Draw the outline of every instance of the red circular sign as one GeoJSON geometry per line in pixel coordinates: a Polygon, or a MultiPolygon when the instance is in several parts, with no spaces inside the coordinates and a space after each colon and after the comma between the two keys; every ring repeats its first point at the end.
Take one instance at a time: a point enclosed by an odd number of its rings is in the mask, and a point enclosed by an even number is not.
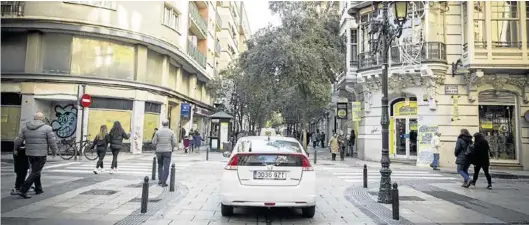
{"type": "Polygon", "coordinates": [[[80,103],[82,107],[89,107],[91,103],[91,96],[87,94],[83,94],[80,100],[80,103]]]}

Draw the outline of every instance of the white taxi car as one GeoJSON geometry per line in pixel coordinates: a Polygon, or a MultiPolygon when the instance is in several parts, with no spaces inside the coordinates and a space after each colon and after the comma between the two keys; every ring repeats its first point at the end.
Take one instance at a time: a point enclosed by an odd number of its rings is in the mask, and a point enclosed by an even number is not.
{"type": "Polygon", "coordinates": [[[229,159],[223,175],[220,194],[221,198],[221,212],[223,216],[232,216],[234,207],[288,207],[301,208],[303,217],[311,218],[315,215],[316,195],[316,174],[308,158],[300,143],[295,138],[276,136],[248,136],[240,139],[231,153],[224,153],[229,159]]]}

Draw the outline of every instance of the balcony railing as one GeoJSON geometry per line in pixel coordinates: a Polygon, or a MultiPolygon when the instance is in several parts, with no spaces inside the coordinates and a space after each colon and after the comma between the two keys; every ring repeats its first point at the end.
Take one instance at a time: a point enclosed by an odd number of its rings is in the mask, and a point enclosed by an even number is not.
{"type": "Polygon", "coordinates": [[[216,41],[215,44],[215,51],[217,55],[220,55],[221,51],[221,46],[219,41],[216,41]]]}
{"type": "Polygon", "coordinates": [[[522,42],[511,42],[503,41],[501,42],[497,41],[493,41],[492,43],[492,47],[497,48],[521,48],[522,44],[522,42]]]}
{"type": "Polygon", "coordinates": [[[25,2],[17,1],[4,1],[2,2],[1,3],[1,16],[24,16],[24,10],[25,2]]]}
{"type": "MultiPolygon", "coordinates": [[[[439,42],[426,42],[423,46],[420,53],[420,59],[422,62],[427,61],[437,61],[446,62],[446,44],[439,42]]],[[[359,65],[358,63],[359,69],[368,69],[373,67],[377,67],[382,65],[382,59],[379,54],[374,53],[370,52],[365,52],[358,55],[359,65]]],[[[390,64],[401,64],[403,60],[402,59],[402,54],[400,49],[397,45],[390,48],[390,64]]]]}
{"type": "Polygon", "coordinates": [[[216,20],[215,22],[217,29],[217,31],[221,31],[222,29],[222,20],[219,14],[218,15],[218,11],[215,12],[216,16],[216,20]]]}
{"type": "Polygon", "coordinates": [[[187,53],[199,64],[204,68],[206,67],[206,58],[203,53],[200,52],[197,48],[192,42],[188,40],[187,47],[187,53]]]}
{"type": "Polygon", "coordinates": [[[207,34],[207,27],[206,23],[199,13],[199,9],[198,8],[194,2],[190,2],[189,5],[189,14],[191,19],[203,33],[203,34],[207,34]]]}

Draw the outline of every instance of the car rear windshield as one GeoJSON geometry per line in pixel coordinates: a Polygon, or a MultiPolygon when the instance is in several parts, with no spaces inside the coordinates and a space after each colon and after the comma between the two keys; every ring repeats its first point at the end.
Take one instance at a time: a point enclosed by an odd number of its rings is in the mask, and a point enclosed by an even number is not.
{"type": "Polygon", "coordinates": [[[250,147],[252,151],[267,151],[278,152],[276,151],[287,153],[302,153],[301,145],[297,142],[282,140],[241,140],[237,148],[237,152],[249,152],[250,147]]]}
{"type": "Polygon", "coordinates": [[[289,167],[298,167],[302,165],[301,161],[301,157],[297,155],[288,155],[266,154],[253,154],[249,155],[238,155],[238,166],[264,166],[269,165],[289,167]]]}

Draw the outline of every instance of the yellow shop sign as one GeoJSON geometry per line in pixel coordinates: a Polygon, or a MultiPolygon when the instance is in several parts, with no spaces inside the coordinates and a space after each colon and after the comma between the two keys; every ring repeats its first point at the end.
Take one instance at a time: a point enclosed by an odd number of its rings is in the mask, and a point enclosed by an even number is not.
{"type": "Polygon", "coordinates": [[[417,102],[413,101],[408,103],[410,104],[406,105],[406,102],[402,101],[402,102],[395,103],[393,107],[393,116],[416,116],[417,114],[417,102]]]}

